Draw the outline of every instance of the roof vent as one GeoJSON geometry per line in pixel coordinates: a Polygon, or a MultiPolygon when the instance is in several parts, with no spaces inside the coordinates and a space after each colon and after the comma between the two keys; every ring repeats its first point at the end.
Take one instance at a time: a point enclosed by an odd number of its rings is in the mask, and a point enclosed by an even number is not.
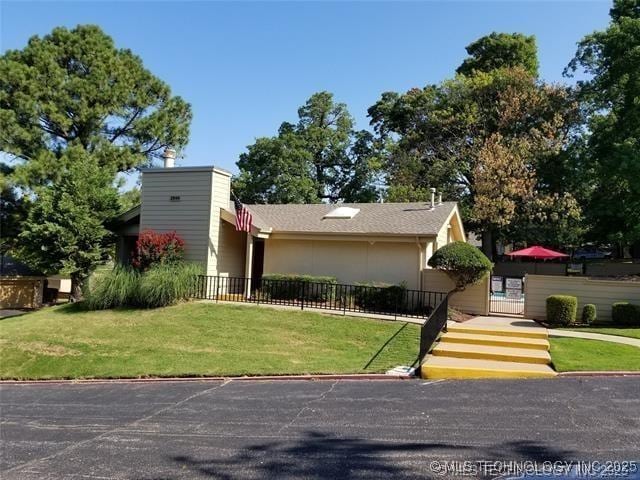
{"type": "Polygon", "coordinates": [[[348,207],[339,207],[335,209],[324,215],[323,219],[352,219],[355,215],[359,213],[360,209],[356,208],[348,207]]]}

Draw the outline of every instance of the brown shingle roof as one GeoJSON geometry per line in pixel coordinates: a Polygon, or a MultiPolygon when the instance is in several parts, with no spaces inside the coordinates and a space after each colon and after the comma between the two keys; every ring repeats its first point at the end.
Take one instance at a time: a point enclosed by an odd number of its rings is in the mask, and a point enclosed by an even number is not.
{"type": "Polygon", "coordinates": [[[295,204],[273,205],[247,205],[254,217],[254,225],[260,228],[272,228],[274,232],[340,234],[366,234],[430,236],[438,233],[457,204],[453,202],[444,202],[431,211],[429,203],[421,202],[417,203],[369,203],[329,204],[295,204]],[[361,211],[351,219],[323,219],[324,215],[341,206],[357,208],[361,211]]]}

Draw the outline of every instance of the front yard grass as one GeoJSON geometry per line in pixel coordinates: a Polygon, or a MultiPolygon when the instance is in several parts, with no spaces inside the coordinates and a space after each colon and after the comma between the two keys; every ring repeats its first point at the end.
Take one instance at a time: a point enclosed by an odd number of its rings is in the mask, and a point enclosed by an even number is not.
{"type": "Polygon", "coordinates": [[[633,346],[603,341],[573,338],[550,338],[551,350],[550,352],[555,369],[560,372],[565,371],[640,371],[640,348],[633,346]]]}
{"type": "Polygon", "coordinates": [[[636,327],[576,327],[574,328],[563,328],[563,330],[567,330],[583,332],[597,333],[604,334],[621,336],[640,339],[640,328],[636,327]]]}
{"type": "Polygon", "coordinates": [[[53,307],[16,317],[0,320],[0,377],[6,379],[121,378],[156,376],[217,376],[340,373],[375,373],[399,365],[410,365],[416,360],[419,344],[419,327],[413,324],[357,318],[329,316],[316,313],[269,309],[251,306],[219,305],[204,303],[189,303],[170,307],[150,310],[124,309],[86,312],[74,305],[53,307]]]}

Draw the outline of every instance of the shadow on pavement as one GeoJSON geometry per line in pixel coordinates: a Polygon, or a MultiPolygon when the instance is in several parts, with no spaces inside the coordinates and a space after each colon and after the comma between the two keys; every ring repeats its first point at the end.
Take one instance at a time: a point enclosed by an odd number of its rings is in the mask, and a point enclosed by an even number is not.
{"type": "Polygon", "coordinates": [[[569,460],[573,458],[573,452],[547,447],[543,444],[527,441],[507,442],[487,448],[441,443],[396,443],[354,438],[338,438],[325,433],[309,431],[300,438],[289,440],[258,443],[240,449],[232,455],[214,459],[200,459],[189,456],[175,456],[170,459],[199,476],[228,480],[248,478],[366,479],[377,478],[442,478],[446,476],[431,469],[431,461],[442,462],[456,460],[460,463],[464,461],[549,461],[569,460]]]}

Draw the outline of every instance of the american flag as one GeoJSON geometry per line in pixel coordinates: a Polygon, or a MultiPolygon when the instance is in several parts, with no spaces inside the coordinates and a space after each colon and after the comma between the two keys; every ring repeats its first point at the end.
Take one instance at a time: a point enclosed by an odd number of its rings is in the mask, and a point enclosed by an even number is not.
{"type": "Polygon", "coordinates": [[[236,215],[236,230],[239,231],[251,232],[252,222],[252,216],[249,210],[242,204],[238,198],[234,196],[234,204],[236,215]]]}

